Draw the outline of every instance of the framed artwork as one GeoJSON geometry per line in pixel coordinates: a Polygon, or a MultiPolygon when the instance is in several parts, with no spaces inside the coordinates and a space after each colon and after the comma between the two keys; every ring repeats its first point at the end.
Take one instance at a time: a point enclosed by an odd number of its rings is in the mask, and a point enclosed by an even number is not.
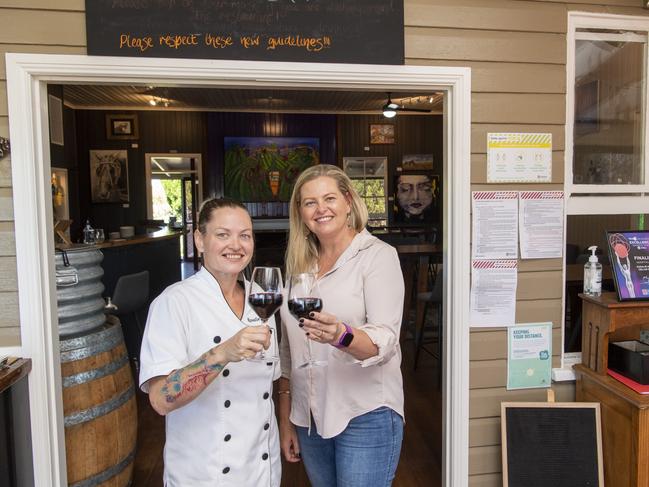
{"type": "Polygon", "coordinates": [[[385,144],[395,144],[395,124],[379,123],[375,124],[370,124],[369,128],[370,132],[370,144],[376,144],[374,145],[385,144]]]}
{"type": "Polygon", "coordinates": [[[139,135],[138,130],[138,120],[136,114],[106,114],[106,135],[108,140],[129,140],[138,139],[139,135]]]}
{"type": "Polygon", "coordinates": [[[441,199],[440,176],[427,172],[409,173],[396,174],[394,185],[394,195],[393,222],[404,224],[422,224],[435,222],[438,218],[441,199]]]}
{"type": "Polygon", "coordinates": [[[433,154],[409,154],[402,156],[402,168],[404,171],[421,170],[433,170],[433,154]]]}
{"type": "Polygon", "coordinates": [[[48,95],[48,112],[50,135],[50,143],[52,144],[64,146],[63,112],[62,100],[59,98],[52,95],[48,95]]]}
{"type": "Polygon", "coordinates": [[[90,166],[91,200],[94,203],[125,203],[129,202],[128,170],[128,156],[126,150],[90,150],[90,166]]]}
{"type": "Polygon", "coordinates": [[[295,180],[304,169],[320,163],[319,156],[319,138],[307,137],[224,137],[225,168],[224,183],[224,192],[226,196],[245,202],[286,202],[290,200],[295,180]]]}
{"type": "Polygon", "coordinates": [[[606,231],[607,244],[614,283],[619,301],[649,300],[649,231],[635,230],[628,231],[606,231]]]}
{"type": "Polygon", "coordinates": [[[584,135],[599,131],[599,80],[593,80],[575,86],[575,111],[574,113],[575,135],[584,135]]]}

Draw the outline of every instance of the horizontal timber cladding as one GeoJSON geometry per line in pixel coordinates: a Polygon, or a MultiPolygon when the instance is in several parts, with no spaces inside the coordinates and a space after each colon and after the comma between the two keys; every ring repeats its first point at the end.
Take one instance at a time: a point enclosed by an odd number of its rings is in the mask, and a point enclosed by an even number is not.
{"type": "Polygon", "coordinates": [[[72,46],[85,46],[86,42],[85,35],[85,12],[72,11],[32,10],[10,8],[4,9],[0,7],[0,44],[34,44],[72,46]]]}
{"type": "Polygon", "coordinates": [[[565,93],[566,79],[565,66],[561,64],[544,64],[504,62],[488,62],[476,61],[430,60],[414,59],[406,64],[454,67],[469,67],[472,71],[472,89],[473,93],[491,92],[496,93],[565,93]]]}

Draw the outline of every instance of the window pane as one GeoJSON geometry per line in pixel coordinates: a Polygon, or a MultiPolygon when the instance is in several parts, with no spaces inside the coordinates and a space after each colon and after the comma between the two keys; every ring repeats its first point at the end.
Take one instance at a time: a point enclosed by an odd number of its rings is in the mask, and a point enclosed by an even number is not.
{"type": "Polygon", "coordinates": [[[381,197],[385,196],[384,179],[367,179],[366,182],[366,192],[367,196],[381,196],[381,197]]]}
{"type": "Polygon", "coordinates": [[[361,180],[353,179],[352,180],[352,185],[353,187],[361,197],[365,197],[365,187],[364,180],[360,179],[361,180]]]}
{"type": "Polygon", "coordinates": [[[645,50],[646,43],[605,40],[577,40],[575,52],[575,98],[573,162],[573,184],[644,184],[643,147],[644,130],[645,50]]]}

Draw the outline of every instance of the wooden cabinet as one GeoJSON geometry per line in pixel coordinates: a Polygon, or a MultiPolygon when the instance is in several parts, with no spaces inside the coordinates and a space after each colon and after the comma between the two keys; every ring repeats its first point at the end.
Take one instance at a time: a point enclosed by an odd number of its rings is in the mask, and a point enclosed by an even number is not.
{"type": "Polygon", "coordinates": [[[578,378],[576,392],[577,401],[601,403],[602,434],[605,487],[649,487],[649,396],[640,395],[608,375],[599,374],[583,365],[576,365],[575,369],[578,378]]]}
{"type": "Polygon", "coordinates": [[[641,328],[649,328],[649,302],[618,302],[615,293],[604,293],[598,297],[580,295],[583,301],[582,364],[574,366],[577,377],[576,394],[577,401],[601,403],[601,410],[605,487],[649,487],[649,396],[639,394],[608,375],[608,344],[613,341],[638,340],[641,328]]]}

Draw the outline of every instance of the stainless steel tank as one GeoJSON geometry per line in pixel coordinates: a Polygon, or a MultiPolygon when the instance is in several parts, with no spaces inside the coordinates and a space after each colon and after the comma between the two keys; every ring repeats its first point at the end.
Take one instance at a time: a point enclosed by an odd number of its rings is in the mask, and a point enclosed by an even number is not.
{"type": "Polygon", "coordinates": [[[101,281],[103,270],[100,264],[104,258],[102,252],[95,248],[80,248],[63,251],[57,250],[55,256],[57,280],[57,295],[59,330],[60,336],[66,336],[91,330],[104,324],[106,320],[104,312],[105,303],[102,297],[104,287],[101,281]]]}

